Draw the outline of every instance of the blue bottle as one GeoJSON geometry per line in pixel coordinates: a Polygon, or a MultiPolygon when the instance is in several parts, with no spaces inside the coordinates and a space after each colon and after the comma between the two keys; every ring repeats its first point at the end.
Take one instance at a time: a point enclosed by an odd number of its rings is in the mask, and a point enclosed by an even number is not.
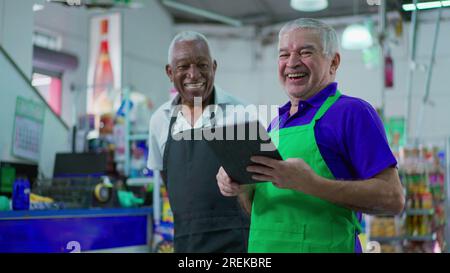
{"type": "Polygon", "coordinates": [[[28,180],[29,179],[19,178],[15,180],[13,188],[13,196],[12,204],[13,210],[28,210],[30,206],[30,184],[28,180]]]}

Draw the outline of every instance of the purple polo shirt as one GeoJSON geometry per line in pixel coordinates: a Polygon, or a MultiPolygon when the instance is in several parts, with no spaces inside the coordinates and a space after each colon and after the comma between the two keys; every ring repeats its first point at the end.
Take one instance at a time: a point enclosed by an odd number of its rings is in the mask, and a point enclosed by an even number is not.
{"type": "MultiPolygon", "coordinates": [[[[363,180],[371,178],[388,167],[396,166],[397,162],[390,148],[385,134],[385,130],[381,120],[376,111],[368,102],[358,98],[342,95],[316,123],[314,130],[317,144],[323,158],[335,178],[339,180],[363,180]]],[[[273,126],[278,119],[279,129],[302,125],[310,123],[315,114],[328,97],[335,94],[337,89],[337,83],[333,82],[308,100],[299,102],[298,112],[289,117],[290,101],[279,108],[279,116],[272,121],[273,126]]],[[[357,240],[355,252],[362,252],[361,246],[358,239],[357,240]]],[[[358,217],[361,222],[361,213],[358,213],[358,217]]],[[[270,132],[272,126],[268,126],[270,132]]]]}

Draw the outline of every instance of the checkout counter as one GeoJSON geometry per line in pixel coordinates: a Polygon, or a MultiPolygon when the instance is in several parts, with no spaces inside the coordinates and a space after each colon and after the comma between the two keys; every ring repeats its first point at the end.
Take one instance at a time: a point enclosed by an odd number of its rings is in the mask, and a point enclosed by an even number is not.
{"type": "Polygon", "coordinates": [[[0,211],[0,253],[58,253],[81,252],[151,252],[152,224],[152,207],[143,207],[141,208],[103,208],[81,209],[39,210],[17,211],[0,211]]]}
{"type": "Polygon", "coordinates": [[[113,183],[105,183],[106,176],[97,176],[79,177],[80,169],[93,173],[89,168],[100,169],[95,164],[105,165],[105,158],[93,157],[92,164],[86,164],[87,158],[73,160],[73,155],[57,155],[54,177],[50,179],[37,179],[31,187],[32,198],[46,199],[40,197],[52,198],[52,202],[30,202],[30,210],[14,210],[0,211],[0,253],[59,253],[82,252],[152,252],[153,212],[151,201],[136,197],[127,189],[120,187],[113,183]],[[76,167],[74,162],[83,162],[83,168],[76,167]]]}

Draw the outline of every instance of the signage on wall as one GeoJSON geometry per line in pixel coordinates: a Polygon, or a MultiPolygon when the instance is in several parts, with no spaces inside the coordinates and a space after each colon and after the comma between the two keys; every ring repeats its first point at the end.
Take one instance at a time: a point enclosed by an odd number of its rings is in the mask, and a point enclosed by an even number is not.
{"type": "Polygon", "coordinates": [[[405,118],[403,117],[390,117],[385,119],[384,123],[388,140],[391,147],[400,147],[405,145],[405,118]]]}
{"type": "Polygon", "coordinates": [[[44,105],[32,101],[21,97],[17,97],[14,123],[12,153],[11,155],[33,161],[38,161],[40,156],[41,144],[45,113],[45,109],[44,105]]]}
{"type": "Polygon", "coordinates": [[[120,98],[121,82],[121,28],[121,19],[119,13],[110,14],[95,16],[91,18],[90,31],[90,56],[88,69],[87,112],[98,116],[104,114],[114,112],[114,101],[120,98]]]}

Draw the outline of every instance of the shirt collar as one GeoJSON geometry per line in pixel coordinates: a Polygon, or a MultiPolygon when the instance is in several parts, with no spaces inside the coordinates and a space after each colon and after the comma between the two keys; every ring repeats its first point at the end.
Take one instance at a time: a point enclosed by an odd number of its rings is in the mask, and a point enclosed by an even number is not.
{"type": "MultiPolygon", "coordinates": [[[[321,106],[329,96],[331,96],[335,94],[337,89],[337,82],[332,82],[323,89],[316,94],[310,98],[302,102],[306,103],[311,106],[317,108],[321,106]]],[[[290,101],[283,105],[283,106],[279,107],[279,114],[280,116],[290,110],[291,106],[291,102],[290,101]]]]}
{"type": "MultiPolygon", "coordinates": [[[[213,90],[214,96],[214,100],[215,104],[220,105],[224,105],[233,103],[231,96],[226,93],[219,87],[215,85],[213,90]]],[[[166,111],[169,111],[180,102],[180,96],[178,93],[176,96],[169,101],[163,104],[162,108],[166,111]]]]}
{"type": "Polygon", "coordinates": [[[309,104],[316,108],[321,106],[325,101],[328,97],[335,94],[337,89],[337,84],[338,83],[334,82],[328,85],[323,89],[315,95],[307,100],[305,101],[309,104]]]}

